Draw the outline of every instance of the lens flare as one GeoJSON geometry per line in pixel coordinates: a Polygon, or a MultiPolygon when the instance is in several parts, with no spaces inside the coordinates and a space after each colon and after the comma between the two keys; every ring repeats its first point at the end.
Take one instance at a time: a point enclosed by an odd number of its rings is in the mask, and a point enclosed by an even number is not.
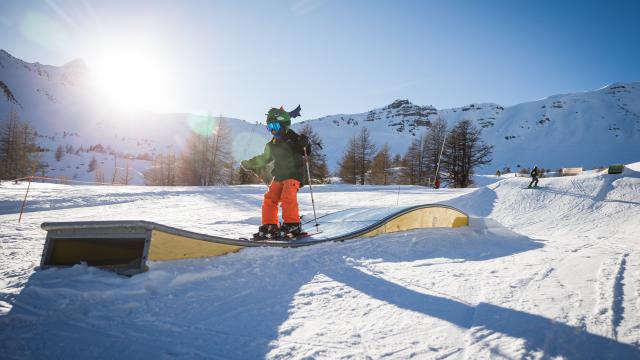
{"type": "Polygon", "coordinates": [[[216,134],[219,128],[220,124],[220,118],[208,116],[190,115],[188,117],[188,124],[190,129],[194,132],[201,135],[205,136],[209,135],[216,134]]]}

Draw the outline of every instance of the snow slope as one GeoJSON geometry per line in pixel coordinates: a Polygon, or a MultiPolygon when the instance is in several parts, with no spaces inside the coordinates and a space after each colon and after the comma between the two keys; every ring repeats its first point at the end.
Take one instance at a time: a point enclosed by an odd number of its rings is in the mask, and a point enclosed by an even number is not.
{"type": "MultiPolygon", "coordinates": [[[[314,187],[320,214],[353,207],[390,206],[440,202],[461,208],[473,217],[470,228],[421,230],[297,249],[253,248],[219,258],[151,263],[149,272],[128,278],[84,266],[33,272],[41,253],[45,233],[38,228],[42,221],[129,219],[144,219],[217,235],[248,234],[258,225],[263,186],[239,186],[220,188],[101,187],[34,184],[23,223],[17,224],[17,210],[27,185],[3,184],[0,188],[0,299],[4,315],[0,317],[0,347],[7,358],[269,358],[549,358],[553,357],[631,359],[640,357],[640,246],[637,241],[640,223],[640,163],[635,163],[618,176],[595,173],[574,177],[541,179],[541,190],[522,189],[529,179],[506,177],[478,189],[441,189],[332,185],[314,187]]],[[[301,211],[309,215],[312,211],[307,187],[300,193],[301,211]]]]}

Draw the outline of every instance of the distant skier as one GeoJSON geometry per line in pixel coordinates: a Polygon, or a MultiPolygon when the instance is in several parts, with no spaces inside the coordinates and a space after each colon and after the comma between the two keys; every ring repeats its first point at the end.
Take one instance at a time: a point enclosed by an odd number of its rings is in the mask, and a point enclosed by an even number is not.
{"type": "Polygon", "coordinates": [[[254,239],[263,240],[277,238],[296,237],[302,233],[297,198],[297,193],[303,181],[304,167],[303,156],[310,153],[310,142],[307,136],[298,134],[290,129],[291,119],[300,116],[300,106],[290,112],[285,111],[283,107],[269,109],[267,116],[267,130],[274,136],[265,146],[263,154],[241,162],[242,169],[253,171],[258,175],[268,164],[273,163],[273,169],[270,173],[274,176],[264,197],[262,208],[262,224],[254,235],[254,239]],[[281,202],[283,225],[278,227],[278,206],[281,202]]]}
{"type": "Polygon", "coordinates": [[[439,189],[441,184],[439,176],[438,178],[437,176],[435,180],[434,187],[435,189],[439,189]]]}
{"type": "Polygon", "coordinates": [[[532,179],[529,185],[528,184],[528,188],[532,188],[532,184],[534,188],[537,188],[539,179],[538,180],[539,172],[538,168],[539,167],[535,166],[534,167],[530,174],[531,174],[532,179]]]}

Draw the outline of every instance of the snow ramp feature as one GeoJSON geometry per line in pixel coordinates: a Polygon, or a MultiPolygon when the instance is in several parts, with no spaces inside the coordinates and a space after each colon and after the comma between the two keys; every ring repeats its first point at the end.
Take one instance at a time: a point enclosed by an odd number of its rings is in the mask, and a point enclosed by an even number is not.
{"type": "Polygon", "coordinates": [[[148,270],[146,261],[164,261],[219,256],[238,251],[243,248],[261,246],[284,247],[294,247],[307,246],[324,242],[339,241],[422,228],[468,226],[469,218],[467,214],[450,206],[438,204],[429,204],[407,207],[383,208],[361,208],[349,209],[329,214],[318,218],[318,233],[314,221],[304,223],[303,229],[312,235],[292,241],[264,241],[258,242],[236,238],[229,238],[199,233],[146,221],[100,221],[78,222],[46,222],[40,226],[48,232],[41,261],[41,268],[56,266],[70,266],[81,263],[112,270],[125,275],[131,275],[148,270]]]}

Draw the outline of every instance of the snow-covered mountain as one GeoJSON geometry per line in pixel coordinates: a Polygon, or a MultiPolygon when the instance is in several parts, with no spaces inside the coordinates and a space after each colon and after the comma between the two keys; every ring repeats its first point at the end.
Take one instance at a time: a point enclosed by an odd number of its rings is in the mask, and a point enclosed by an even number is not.
{"type": "MultiPolygon", "coordinates": [[[[534,164],[551,169],[580,166],[588,168],[615,163],[636,162],[640,156],[640,82],[612,84],[594,91],[560,95],[507,107],[492,103],[482,103],[447,109],[416,105],[406,100],[397,100],[387,106],[356,114],[341,114],[303,121],[293,125],[298,129],[308,122],[321,137],[331,170],[335,169],[349,139],[365,125],[371,132],[374,142],[380,146],[387,142],[393,153],[404,154],[413,138],[426,131],[431,121],[440,116],[451,126],[464,119],[469,119],[482,129],[484,141],[494,146],[493,163],[479,171],[489,173],[507,166],[514,170],[520,165],[527,168],[534,164]]],[[[145,112],[122,112],[107,106],[91,85],[91,73],[83,61],[76,60],[59,67],[25,62],[12,56],[5,51],[0,51],[0,119],[6,117],[12,109],[19,113],[21,119],[29,121],[37,131],[40,145],[52,151],[42,156],[49,163],[48,176],[60,176],[92,181],[93,174],[83,170],[93,155],[89,153],[76,159],[70,156],[63,165],[54,163],[53,152],[58,145],[88,148],[99,143],[122,154],[132,155],[165,153],[172,149],[178,152],[189,132],[205,120],[206,116],[189,114],[160,114],[145,112]]],[[[226,118],[234,136],[233,146],[236,159],[243,159],[261,152],[269,134],[259,125],[239,119],[226,118]]],[[[138,161],[134,173],[141,174],[151,163],[147,161],[138,161]]],[[[98,159],[106,167],[105,174],[109,178],[108,159],[98,159]]]]}
{"type": "Polygon", "coordinates": [[[465,119],[471,120],[482,130],[483,138],[488,144],[494,145],[493,163],[485,168],[486,173],[506,166],[516,169],[518,165],[529,168],[534,164],[547,168],[578,167],[592,168],[596,166],[637,161],[640,156],[640,82],[629,83],[615,83],[594,91],[551,96],[543,99],[507,107],[492,103],[471,104],[462,107],[438,110],[431,106],[414,105],[407,100],[396,100],[390,105],[363,113],[346,115],[340,114],[307,121],[296,126],[300,126],[308,122],[323,137],[331,168],[336,167],[348,139],[365,126],[369,129],[375,142],[379,145],[387,143],[393,152],[403,154],[414,136],[426,131],[431,121],[440,115],[450,127],[465,119]]]}
{"type": "MultiPolygon", "coordinates": [[[[91,73],[82,60],[76,60],[59,67],[25,62],[0,49],[0,120],[8,117],[11,111],[17,112],[21,120],[28,121],[37,132],[37,140],[40,146],[51,151],[42,154],[42,160],[48,164],[45,175],[53,177],[63,176],[70,179],[93,181],[96,174],[86,171],[86,166],[94,155],[104,168],[105,177],[110,179],[114,162],[118,168],[125,162],[117,163],[112,156],[93,152],[66,154],[64,161],[55,161],[54,152],[59,145],[88,149],[98,144],[121,155],[128,154],[134,157],[145,154],[150,155],[172,151],[178,152],[191,131],[200,131],[209,116],[182,113],[174,114],[161,114],[146,112],[121,111],[106,104],[92,85],[91,73]]],[[[234,135],[233,148],[235,157],[239,159],[262,151],[267,135],[257,124],[238,119],[223,117],[234,135]]],[[[140,160],[133,163],[134,183],[142,183],[142,172],[152,164],[148,161],[140,160]]],[[[220,117],[210,116],[215,119],[220,117]]]]}
{"type": "Polygon", "coordinates": [[[431,106],[420,106],[412,104],[406,100],[396,100],[390,105],[364,113],[354,114],[338,114],[301,122],[294,125],[294,129],[298,129],[306,124],[310,124],[323,140],[324,148],[330,168],[335,170],[343,152],[350,139],[363,127],[367,127],[375,143],[379,145],[387,143],[393,153],[404,154],[412,140],[413,136],[419,135],[422,131],[426,130],[431,120],[438,114],[438,110],[431,106]]]}

